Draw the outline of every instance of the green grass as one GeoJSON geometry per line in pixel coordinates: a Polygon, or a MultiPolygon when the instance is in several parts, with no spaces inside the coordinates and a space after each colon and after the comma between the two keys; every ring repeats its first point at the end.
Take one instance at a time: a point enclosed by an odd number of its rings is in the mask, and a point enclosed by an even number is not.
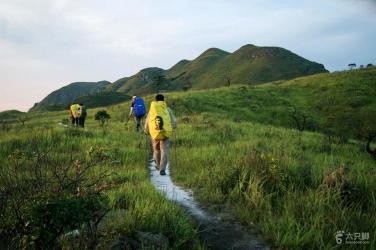
{"type": "MultiPolygon", "coordinates": [[[[290,249],[338,249],[333,235],[339,230],[353,233],[360,232],[370,232],[370,243],[359,248],[372,249],[376,247],[376,205],[375,162],[365,151],[359,130],[364,123],[375,129],[372,114],[376,109],[376,68],[362,70],[316,75],[285,81],[274,82],[254,87],[238,85],[206,91],[201,90],[166,94],[166,100],[178,117],[177,137],[172,142],[171,156],[172,176],[177,183],[193,189],[195,197],[205,205],[226,204],[235,217],[244,224],[257,230],[276,247],[290,249]],[[346,177],[351,189],[345,194],[336,189],[324,188],[321,184],[324,177],[338,168],[342,163],[350,167],[346,177]],[[304,131],[298,131],[291,114],[292,107],[307,119],[307,125],[304,131]],[[347,140],[339,140],[344,136],[347,140]]],[[[144,138],[134,132],[133,123],[123,126],[131,103],[127,102],[105,108],[111,116],[108,126],[103,131],[94,120],[94,115],[99,109],[89,109],[87,131],[72,130],[57,126],[57,123],[68,117],[68,112],[31,113],[24,125],[17,120],[0,129],[0,166],[16,164],[9,156],[13,151],[30,152],[33,138],[43,145],[53,145],[51,158],[63,162],[70,158],[71,148],[75,150],[74,156],[83,159],[92,146],[111,158],[104,168],[116,172],[107,178],[109,183],[114,180],[121,185],[107,191],[108,204],[117,209],[125,209],[125,214],[107,225],[107,240],[117,234],[133,235],[137,230],[160,232],[169,237],[172,248],[201,248],[194,224],[180,209],[157,193],[149,182],[145,165],[144,138]],[[109,162],[121,160],[120,166],[109,162]]],[[[145,96],[146,103],[150,103],[154,96],[145,96]]],[[[91,176],[98,174],[101,168],[97,166],[91,176]]]]}
{"type": "MultiPolygon", "coordinates": [[[[325,137],[321,134],[305,132],[301,134],[298,131],[262,125],[255,123],[226,121],[218,125],[212,122],[216,119],[211,115],[196,116],[193,121],[180,126],[176,144],[178,159],[173,165],[172,175],[175,181],[194,190],[196,197],[205,204],[228,204],[242,223],[259,229],[263,235],[277,246],[287,248],[333,249],[337,247],[333,234],[338,230],[349,232],[368,232],[372,235],[376,232],[375,221],[375,194],[376,186],[374,182],[376,171],[374,161],[356,145],[348,144],[330,144],[328,149],[325,137]],[[320,188],[323,177],[336,169],[342,162],[349,165],[348,181],[357,187],[357,193],[345,200],[340,197],[337,191],[327,191],[320,188]]],[[[370,247],[375,246],[375,239],[373,235],[370,247]]]]}
{"type": "MultiPolygon", "coordinates": [[[[0,131],[1,140],[0,145],[0,153],[1,177],[5,178],[8,168],[14,166],[19,162],[26,173],[34,163],[34,159],[29,157],[37,149],[43,152],[48,152],[48,163],[44,167],[46,172],[52,166],[62,168],[68,164],[70,157],[83,163],[88,162],[88,152],[93,149],[99,157],[105,157],[106,161],[98,164],[88,174],[88,179],[99,175],[104,170],[110,171],[111,175],[105,178],[103,184],[116,182],[117,186],[108,190],[103,194],[108,201],[107,206],[114,209],[123,209],[127,212],[110,223],[106,223],[106,227],[102,231],[101,245],[109,242],[119,234],[131,236],[138,231],[143,231],[155,233],[161,233],[168,237],[171,249],[193,248],[202,250],[194,224],[181,208],[166,200],[163,196],[159,194],[148,180],[149,176],[146,166],[146,155],[144,137],[129,130],[120,121],[118,116],[113,116],[104,132],[93,118],[94,112],[90,112],[87,124],[88,130],[80,130],[61,127],[56,124],[67,116],[67,112],[54,112],[50,113],[40,113],[29,120],[25,126],[17,124],[6,131],[0,131]],[[121,164],[115,163],[120,160],[121,164]]],[[[12,226],[12,221],[9,214],[1,214],[8,223],[1,226],[0,232],[12,226]]],[[[24,203],[30,205],[35,204],[35,201],[25,198],[24,203]]],[[[19,181],[27,179],[27,175],[21,175],[19,181]]]]}

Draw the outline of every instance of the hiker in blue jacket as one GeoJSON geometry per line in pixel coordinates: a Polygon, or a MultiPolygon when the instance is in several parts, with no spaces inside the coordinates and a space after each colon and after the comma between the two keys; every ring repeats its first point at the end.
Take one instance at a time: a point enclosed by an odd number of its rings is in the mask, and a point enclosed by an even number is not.
{"type": "Polygon", "coordinates": [[[141,97],[137,96],[133,96],[132,99],[130,110],[128,117],[128,121],[133,114],[134,119],[136,123],[136,132],[140,132],[141,130],[141,126],[142,118],[145,116],[146,110],[145,106],[144,101],[141,97]]]}

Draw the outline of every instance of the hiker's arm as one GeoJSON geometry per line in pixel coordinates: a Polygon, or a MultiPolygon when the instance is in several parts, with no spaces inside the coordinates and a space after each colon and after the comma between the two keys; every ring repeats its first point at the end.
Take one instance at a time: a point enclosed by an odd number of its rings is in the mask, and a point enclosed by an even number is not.
{"type": "Polygon", "coordinates": [[[173,113],[171,109],[169,107],[168,110],[170,117],[171,123],[173,128],[176,129],[177,125],[176,118],[173,113]]]}
{"type": "Polygon", "coordinates": [[[149,113],[148,113],[145,119],[144,131],[145,133],[149,133],[149,113]]]}

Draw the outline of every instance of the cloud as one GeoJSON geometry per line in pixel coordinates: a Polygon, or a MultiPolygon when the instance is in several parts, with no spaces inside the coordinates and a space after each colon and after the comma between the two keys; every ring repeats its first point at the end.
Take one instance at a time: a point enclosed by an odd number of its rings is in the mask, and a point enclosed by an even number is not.
{"type": "Polygon", "coordinates": [[[0,5],[0,59],[1,89],[8,88],[6,105],[3,97],[0,102],[0,110],[11,108],[10,103],[15,107],[24,109],[39,100],[51,91],[74,81],[96,81],[105,79],[112,81],[122,77],[132,75],[144,67],[155,66],[167,68],[183,58],[192,59],[209,47],[218,47],[231,52],[248,42],[262,46],[282,46],[306,58],[323,63],[330,70],[343,69],[351,60],[360,64],[375,63],[373,43],[376,37],[374,26],[376,22],[375,1],[335,0],[302,1],[220,0],[162,0],[158,1],[146,0],[139,1],[121,0],[83,0],[79,1],[67,0],[35,0],[31,1],[13,0],[1,0],[0,5]],[[17,86],[12,90],[7,86],[17,86]]]}

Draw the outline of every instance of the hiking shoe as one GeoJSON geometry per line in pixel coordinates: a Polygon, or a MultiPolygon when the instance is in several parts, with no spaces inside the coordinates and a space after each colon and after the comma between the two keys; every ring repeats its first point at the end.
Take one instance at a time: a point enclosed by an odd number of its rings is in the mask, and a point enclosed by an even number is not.
{"type": "Polygon", "coordinates": [[[160,175],[166,175],[166,174],[165,170],[161,170],[160,173],[160,175]]]}

